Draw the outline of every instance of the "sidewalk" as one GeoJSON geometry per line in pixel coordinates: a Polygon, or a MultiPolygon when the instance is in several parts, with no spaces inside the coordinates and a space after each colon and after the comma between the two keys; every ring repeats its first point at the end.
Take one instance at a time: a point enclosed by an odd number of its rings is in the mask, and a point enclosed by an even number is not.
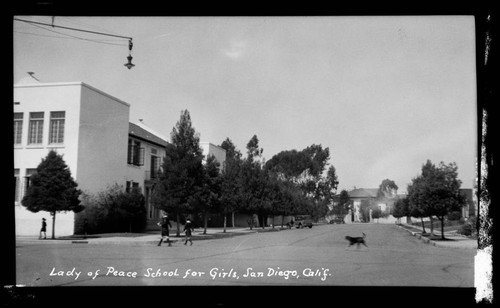
{"type": "MultiPolygon", "coordinates": [[[[89,235],[85,238],[81,235],[66,236],[56,237],[56,239],[51,239],[49,238],[40,240],[37,236],[16,236],[16,244],[28,243],[33,244],[51,243],[52,244],[122,244],[135,246],[138,245],[154,245],[158,243],[160,238],[160,231],[156,232],[136,233],[118,233],[96,234],[89,235]]],[[[222,228],[207,228],[206,234],[203,234],[203,228],[198,228],[193,232],[192,237],[193,241],[212,239],[223,238],[260,232],[261,230],[245,228],[226,228],[226,232],[224,233],[222,228]]],[[[179,237],[175,236],[176,231],[175,229],[170,231],[170,241],[174,243],[177,242],[183,242],[185,238],[184,233],[181,232],[179,237]]],[[[265,231],[269,231],[270,228],[266,228],[265,231]]]]}
{"type": "MultiPolygon", "coordinates": [[[[456,233],[455,231],[449,232],[444,232],[446,240],[430,239],[426,236],[422,236],[422,229],[415,226],[403,223],[404,224],[396,225],[400,228],[407,231],[412,235],[420,239],[424,242],[434,246],[441,247],[451,248],[468,249],[477,249],[478,244],[477,239],[470,238],[456,233]]],[[[434,233],[441,235],[440,231],[434,233]]]]}

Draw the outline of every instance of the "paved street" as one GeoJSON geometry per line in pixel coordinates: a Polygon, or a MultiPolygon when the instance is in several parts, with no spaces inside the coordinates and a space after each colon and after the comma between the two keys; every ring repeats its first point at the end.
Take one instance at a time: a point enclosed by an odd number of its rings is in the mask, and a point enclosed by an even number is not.
{"type": "Polygon", "coordinates": [[[29,286],[112,286],[175,285],[264,285],[406,286],[457,287],[474,287],[474,249],[459,249],[431,246],[394,225],[374,224],[319,225],[309,229],[296,229],[273,232],[261,232],[219,239],[195,241],[193,246],[184,246],[181,241],[174,243],[172,247],[150,244],[144,245],[114,244],[73,244],[69,241],[30,243],[17,242],[16,261],[17,284],[29,286]],[[346,235],[361,236],[363,232],[367,234],[366,241],[369,248],[353,246],[347,249],[346,235]]]}

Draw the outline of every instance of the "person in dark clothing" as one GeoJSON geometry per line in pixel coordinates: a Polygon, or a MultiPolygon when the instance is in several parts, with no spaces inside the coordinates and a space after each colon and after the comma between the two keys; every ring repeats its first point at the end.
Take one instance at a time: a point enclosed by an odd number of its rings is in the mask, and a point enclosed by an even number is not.
{"type": "Polygon", "coordinates": [[[84,239],[86,239],[88,234],[88,230],[89,226],[88,221],[85,217],[84,221],[83,226],[84,239]]]}
{"type": "Polygon", "coordinates": [[[162,227],[161,228],[161,238],[158,244],[158,246],[161,246],[161,244],[164,240],[166,236],[166,241],[168,244],[168,246],[171,246],[171,243],[169,239],[169,228],[171,228],[172,227],[169,219],[167,214],[164,214],[160,222],[158,222],[158,226],[162,227]]]}
{"type": "Polygon", "coordinates": [[[192,231],[194,231],[191,221],[188,218],[184,227],[184,230],[186,238],[184,245],[186,245],[189,240],[191,246],[193,243],[191,239],[192,231]]]}
{"type": "Polygon", "coordinates": [[[47,228],[46,219],[44,218],[42,218],[42,225],[39,236],[39,239],[42,239],[42,232],[44,235],[44,239],[46,239],[46,226],[47,228]]]}

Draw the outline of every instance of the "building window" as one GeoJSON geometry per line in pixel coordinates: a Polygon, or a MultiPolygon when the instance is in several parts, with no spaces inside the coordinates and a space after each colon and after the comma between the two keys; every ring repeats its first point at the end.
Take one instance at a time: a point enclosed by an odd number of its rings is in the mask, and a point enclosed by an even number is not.
{"type": "Polygon", "coordinates": [[[19,202],[19,181],[20,183],[19,174],[19,169],[14,169],[14,174],[15,192],[15,202],[19,202]]]}
{"type": "Polygon", "coordinates": [[[135,141],[131,139],[129,139],[128,146],[128,155],[127,160],[128,164],[139,166],[143,166],[144,164],[144,148],[141,147],[141,143],[139,141],[135,141]]]}
{"type": "Polygon", "coordinates": [[[50,144],[57,143],[62,143],[64,142],[64,138],[65,116],[65,111],[60,111],[56,112],[51,112],[50,117],[50,123],[49,142],[50,144]]]}
{"type": "Polygon", "coordinates": [[[128,193],[132,192],[131,191],[139,189],[139,183],[137,182],[130,181],[126,181],[126,186],[125,191],[128,193]]]}
{"type": "Polygon", "coordinates": [[[23,113],[14,113],[14,144],[21,144],[22,140],[22,135],[23,117],[23,113]]]}
{"type": "Polygon", "coordinates": [[[43,131],[44,113],[42,112],[31,112],[30,115],[29,129],[28,144],[41,144],[43,140],[43,131]]]}
{"type": "Polygon", "coordinates": [[[26,194],[31,183],[31,176],[37,172],[37,169],[26,169],[25,181],[24,188],[24,194],[26,194]]]}
{"type": "Polygon", "coordinates": [[[154,179],[158,178],[159,175],[160,163],[159,157],[154,155],[151,155],[150,175],[151,180],[152,179],[154,179]]]}

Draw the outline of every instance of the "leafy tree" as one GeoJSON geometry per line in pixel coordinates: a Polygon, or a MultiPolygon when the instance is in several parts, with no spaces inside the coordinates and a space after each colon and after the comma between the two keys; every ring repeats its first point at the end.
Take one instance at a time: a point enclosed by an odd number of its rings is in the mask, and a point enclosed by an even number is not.
{"type": "Polygon", "coordinates": [[[393,209],[392,210],[392,215],[396,218],[398,219],[398,223],[400,222],[400,218],[402,217],[409,216],[409,203],[408,198],[399,198],[395,201],[393,209]]]}
{"type": "Polygon", "coordinates": [[[379,184],[379,189],[377,195],[378,199],[386,199],[394,197],[397,193],[398,187],[394,181],[389,179],[384,179],[380,185],[379,184]]]}
{"type": "Polygon", "coordinates": [[[51,150],[38,166],[36,174],[32,175],[30,185],[25,195],[22,200],[22,205],[32,212],[47,211],[52,217],[52,239],[55,239],[55,229],[56,213],[70,211],[77,213],[85,209],[80,203],[79,197],[82,192],[77,188],[77,184],[72,178],[71,173],[62,156],[51,150]]]}
{"type": "Polygon", "coordinates": [[[414,181],[411,193],[409,191],[410,206],[415,206],[421,208],[431,219],[431,229],[432,227],[432,216],[436,216],[441,222],[441,236],[444,240],[444,221],[447,214],[451,212],[459,210],[466,202],[465,198],[460,191],[461,182],[458,178],[458,166],[454,163],[446,164],[442,161],[437,167],[428,159],[426,163],[422,168],[422,174],[414,181]]]}
{"type": "Polygon", "coordinates": [[[258,215],[262,227],[265,227],[265,221],[270,209],[270,205],[267,199],[266,200],[268,191],[266,186],[268,182],[267,173],[262,167],[263,163],[259,160],[263,151],[259,146],[258,140],[257,136],[254,135],[248,143],[247,146],[247,156],[242,162],[240,175],[241,197],[241,205],[240,209],[245,212],[258,215]]]}
{"type": "Polygon", "coordinates": [[[309,157],[302,151],[292,150],[287,151],[283,151],[273,156],[270,160],[266,162],[265,169],[278,175],[281,179],[297,184],[301,181],[300,180],[304,175],[308,167],[309,161],[309,157]]]}
{"type": "Polygon", "coordinates": [[[180,235],[180,215],[187,212],[192,212],[192,196],[199,192],[202,183],[203,175],[203,156],[202,151],[199,145],[199,135],[195,130],[192,124],[189,111],[183,110],[180,119],[171,132],[171,143],[166,149],[166,154],[159,177],[159,181],[153,190],[152,195],[152,202],[158,208],[166,212],[172,213],[177,223],[176,234],[180,235]]]}
{"type": "Polygon", "coordinates": [[[435,169],[435,173],[431,175],[428,181],[428,190],[426,191],[429,198],[429,205],[431,213],[439,219],[441,223],[441,229],[442,239],[444,239],[444,222],[447,215],[455,211],[459,211],[466,203],[465,197],[460,190],[461,182],[458,178],[458,168],[456,163],[445,164],[444,162],[440,162],[439,166],[435,169]]]}
{"type": "Polygon", "coordinates": [[[88,205],[76,221],[81,227],[81,220],[86,218],[89,222],[89,233],[116,232],[141,232],[145,228],[147,217],[147,213],[145,205],[145,199],[139,188],[133,188],[130,192],[126,192],[123,186],[115,184],[96,194],[84,194],[83,202],[88,205]]]}
{"type": "MultiPolygon", "coordinates": [[[[240,175],[242,164],[241,153],[229,138],[228,138],[222,142],[220,146],[226,150],[226,157],[225,166],[222,171],[221,178],[221,187],[220,206],[224,219],[223,224],[224,228],[223,232],[226,232],[227,220],[227,214],[237,210],[242,201],[242,190],[241,186],[240,175]]],[[[234,227],[234,220],[232,224],[234,227]]]]}
{"type": "Polygon", "coordinates": [[[252,163],[256,158],[257,160],[262,157],[263,149],[259,147],[259,141],[258,136],[254,135],[247,144],[246,149],[247,147],[247,160],[251,161],[252,163]]]}
{"type": "Polygon", "coordinates": [[[229,160],[240,160],[242,156],[242,154],[240,151],[236,149],[236,147],[230,138],[229,137],[221,143],[220,147],[222,147],[225,151],[226,149],[226,161],[229,160]]]}
{"type": "Polygon", "coordinates": [[[347,214],[350,209],[352,210],[352,202],[350,198],[347,190],[342,190],[339,195],[337,200],[338,200],[335,204],[332,210],[332,214],[337,215],[343,217],[347,214]]]}
{"type": "Polygon", "coordinates": [[[315,219],[325,215],[328,211],[328,205],[333,201],[338,184],[338,180],[335,169],[332,165],[324,175],[325,168],[328,164],[329,154],[329,149],[314,144],[300,151],[295,150],[283,151],[275,155],[265,164],[264,169],[271,173],[276,175],[280,180],[285,181],[293,185],[299,194],[288,195],[294,197],[296,202],[291,202],[288,206],[294,213],[307,214],[312,215],[315,219]]]}
{"type": "Polygon", "coordinates": [[[423,195],[423,184],[421,184],[423,180],[420,176],[412,179],[412,183],[408,185],[407,191],[408,193],[407,197],[409,206],[409,212],[410,216],[422,219],[421,220],[422,232],[424,235],[426,232],[425,226],[423,218],[429,216],[429,212],[427,206],[426,208],[425,199],[423,195]]]}
{"type": "Polygon", "coordinates": [[[383,215],[381,210],[379,206],[375,204],[374,204],[370,207],[371,211],[371,218],[376,219],[378,223],[378,219],[383,215]]]}
{"type": "Polygon", "coordinates": [[[220,203],[221,187],[221,179],[219,169],[220,164],[217,161],[213,155],[209,155],[205,164],[203,167],[201,185],[197,187],[194,195],[192,196],[191,201],[195,210],[201,210],[204,218],[204,229],[203,234],[206,234],[208,219],[208,213],[216,210],[220,203]]]}

